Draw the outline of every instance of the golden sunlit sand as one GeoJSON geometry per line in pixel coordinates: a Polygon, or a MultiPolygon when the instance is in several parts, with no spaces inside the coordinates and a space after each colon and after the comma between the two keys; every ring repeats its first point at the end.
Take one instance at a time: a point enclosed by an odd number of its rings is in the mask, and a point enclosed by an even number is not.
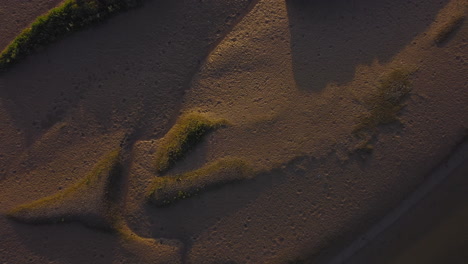
{"type": "MultiPolygon", "coordinates": [[[[453,183],[465,187],[459,177],[468,158],[465,150],[457,152],[457,163],[453,163],[454,149],[465,144],[468,127],[467,53],[466,0],[422,1],[317,1],[285,0],[169,1],[146,0],[138,7],[125,0],[66,2],[69,6],[94,17],[75,30],[53,30],[39,36],[54,37],[27,46],[26,54],[18,50],[40,26],[24,30],[42,14],[41,23],[55,15],[51,28],[71,18],[59,0],[7,1],[0,3],[0,49],[4,50],[0,78],[0,263],[385,263],[403,263],[431,259],[420,252],[435,244],[445,230],[459,241],[449,224],[427,230],[427,241],[420,232],[401,242],[418,241],[413,247],[397,247],[399,241],[385,230],[406,230],[425,221],[426,211],[410,209],[399,215],[392,226],[378,227],[373,239],[362,243],[357,240],[379,221],[386,223],[391,211],[400,206],[438,170],[449,180],[434,187],[418,206],[429,208],[424,201],[437,197],[453,183]],[[84,10],[82,4],[94,7],[84,10]]],[[[457,208],[441,223],[458,223],[465,217],[462,190],[443,200],[457,208]]],[[[439,261],[446,253],[457,259],[457,251],[437,250],[439,261]]]]}

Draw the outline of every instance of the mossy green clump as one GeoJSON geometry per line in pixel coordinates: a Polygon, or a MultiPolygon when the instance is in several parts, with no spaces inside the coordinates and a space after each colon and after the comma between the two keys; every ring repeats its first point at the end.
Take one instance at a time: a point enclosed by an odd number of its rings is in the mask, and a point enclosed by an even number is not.
{"type": "Polygon", "coordinates": [[[227,124],[226,120],[215,120],[201,114],[195,113],[188,113],[190,114],[183,115],[161,140],[156,153],[156,159],[155,163],[157,172],[163,173],[172,167],[176,161],[181,159],[192,148],[201,141],[206,134],[227,124]]]}
{"type": "Polygon", "coordinates": [[[139,5],[142,0],[67,0],[46,14],[39,17],[33,22],[31,26],[22,31],[0,54],[0,72],[4,71],[9,67],[36,50],[40,47],[44,46],[71,32],[85,28],[90,25],[103,20],[116,13],[139,5]]]}
{"type": "Polygon", "coordinates": [[[461,26],[467,14],[463,13],[458,14],[458,15],[451,17],[449,21],[441,26],[441,27],[437,32],[434,38],[434,42],[439,45],[445,42],[452,34],[455,31],[461,26]]]}
{"type": "Polygon", "coordinates": [[[365,102],[369,109],[369,113],[362,115],[359,119],[359,123],[353,132],[359,132],[365,130],[375,129],[377,126],[387,124],[398,121],[398,113],[404,107],[403,102],[412,89],[412,84],[409,78],[413,71],[404,69],[395,69],[383,77],[378,86],[376,93],[365,102]]]}
{"type": "MultiPolygon", "coordinates": [[[[109,182],[121,172],[120,157],[120,148],[111,152],[95,165],[91,172],[78,182],[62,191],[55,194],[17,207],[9,211],[8,215],[12,218],[23,222],[32,223],[55,223],[66,222],[76,220],[77,214],[70,208],[75,208],[76,203],[85,206],[89,201],[87,196],[93,196],[90,192],[98,192],[107,195],[109,186],[109,182]]],[[[79,210],[89,212],[95,209],[89,209],[80,208],[79,210]]],[[[102,201],[106,205],[109,201],[102,201]]],[[[103,200],[107,197],[101,197],[103,200]]]]}
{"type": "Polygon", "coordinates": [[[258,173],[246,162],[244,160],[236,158],[224,158],[206,165],[200,169],[179,175],[162,177],[155,178],[150,188],[148,197],[149,197],[150,202],[158,206],[167,206],[177,201],[191,197],[201,192],[230,183],[251,178],[258,173]]]}

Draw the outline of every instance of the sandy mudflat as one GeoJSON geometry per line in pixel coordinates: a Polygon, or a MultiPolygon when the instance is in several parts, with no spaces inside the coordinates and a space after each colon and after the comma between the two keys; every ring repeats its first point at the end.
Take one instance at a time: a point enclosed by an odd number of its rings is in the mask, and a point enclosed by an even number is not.
{"type": "MultiPolygon", "coordinates": [[[[245,0],[169,1],[147,0],[142,7],[125,12],[89,29],[75,33],[33,54],[0,76],[0,263],[286,263],[297,260],[325,262],[408,196],[453,149],[468,132],[467,47],[468,29],[465,21],[441,43],[435,43],[438,33],[455,18],[467,13],[465,0],[427,1],[315,1],[245,0]],[[152,179],[190,172],[227,157],[239,157],[260,173],[240,183],[223,185],[162,209],[147,203],[147,193],[152,179]],[[86,199],[74,192],[55,208],[39,211],[45,222],[52,213],[67,209],[73,220],[50,224],[29,224],[6,217],[7,213],[21,205],[67,190],[86,177],[107,154],[122,145],[122,177],[104,182],[104,187],[78,188],[86,199]],[[157,175],[153,162],[164,137],[185,112],[198,112],[228,121],[228,125],[212,132],[164,175],[157,175]],[[363,115],[370,111],[367,104],[385,74],[401,68],[413,70],[409,78],[412,89],[398,114],[400,122],[378,126],[358,136],[355,131],[363,115]],[[110,212],[115,216],[105,231],[89,222],[90,216],[82,212],[93,212],[92,217],[103,217],[110,212]],[[108,196],[107,187],[112,188],[112,206],[91,201],[108,196]],[[372,145],[372,152],[362,152],[362,145],[372,145]]],[[[0,48],[5,47],[28,23],[60,1],[36,0],[25,3],[10,0],[0,4],[0,48]]],[[[365,263],[376,257],[363,250],[356,263],[365,263]]]]}

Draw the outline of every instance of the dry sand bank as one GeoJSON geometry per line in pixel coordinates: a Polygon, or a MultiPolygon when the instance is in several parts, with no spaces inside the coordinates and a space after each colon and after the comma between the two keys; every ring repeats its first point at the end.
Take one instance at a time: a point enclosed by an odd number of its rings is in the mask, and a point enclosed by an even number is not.
{"type": "Polygon", "coordinates": [[[177,118],[181,97],[194,73],[213,45],[248,7],[250,1],[212,1],[189,5],[183,2],[159,1],[148,1],[143,8],[130,11],[93,28],[73,35],[28,58],[0,77],[1,117],[1,187],[2,237],[8,238],[2,246],[2,260],[15,263],[25,263],[31,258],[37,262],[80,263],[104,263],[123,261],[137,262],[141,258],[151,262],[154,249],[150,247],[138,254],[137,246],[122,244],[115,235],[108,235],[94,230],[79,232],[85,227],[75,223],[59,226],[44,226],[43,230],[6,220],[3,214],[14,206],[50,195],[73,184],[87,174],[102,156],[119,145],[126,134],[130,142],[137,139],[160,137],[168,128],[168,124],[177,118]],[[127,253],[115,253],[129,247],[134,249],[127,253]],[[96,241],[96,247],[88,247],[88,241],[96,241]],[[80,243],[83,247],[74,247],[72,241],[80,243]]]}
{"type": "MultiPolygon", "coordinates": [[[[211,55],[197,77],[187,101],[187,109],[197,107],[214,112],[239,124],[238,128],[218,132],[205,155],[210,159],[226,155],[245,156],[261,165],[287,162],[296,156],[307,155],[302,161],[294,163],[280,175],[272,175],[270,180],[265,179],[264,187],[253,194],[242,193],[240,201],[247,200],[246,205],[228,212],[226,218],[196,237],[190,259],[194,263],[214,263],[227,257],[238,263],[248,262],[257,263],[264,261],[284,263],[291,255],[317,253],[332,240],[349,232],[353,233],[377,219],[381,213],[394,205],[423,180],[434,164],[449,153],[450,149],[465,132],[467,123],[465,62],[459,58],[465,52],[466,27],[462,28],[450,42],[442,48],[434,45],[431,36],[451,8],[463,7],[463,2],[453,2],[446,7],[439,2],[411,2],[406,6],[389,2],[381,3],[335,1],[302,7],[299,3],[260,1],[253,11],[233,30],[211,55]],[[350,154],[357,143],[350,138],[357,117],[364,110],[359,102],[383,72],[390,68],[415,65],[420,68],[415,75],[413,93],[402,116],[403,127],[383,127],[374,139],[375,151],[363,162],[350,154]],[[303,66],[305,56],[309,65],[303,66]]],[[[226,198],[225,204],[232,204],[231,200],[226,198]]]]}
{"type": "Polygon", "coordinates": [[[0,237],[6,238],[0,249],[0,260],[16,263],[35,262],[70,263],[146,263],[157,260],[158,238],[174,239],[184,244],[179,255],[177,246],[167,249],[169,260],[190,263],[285,263],[296,259],[323,260],[385,214],[419,185],[438,162],[443,159],[467,132],[468,124],[468,99],[466,70],[468,33],[466,22],[443,43],[437,46],[433,41],[442,26],[458,13],[466,11],[466,1],[413,1],[402,4],[394,1],[342,0],[312,2],[271,0],[257,1],[214,1],[149,1],[142,7],[117,16],[103,24],[71,36],[26,59],[0,78],[0,194],[0,237]],[[155,238],[151,245],[145,242],[125,243],[115,235],[87,228],[78,223],[32,226],[17,223],[2,216],[11,208],[52,194],[71,185],[85,175],[103,155],[119,145],[124,145],[124,174],[121,181],[121,214],[130,229],[141,237],[155,238]],[[223,157],[240,157],[265,172],[251,180],[217,189],[165,208],[156,208],[147,203],[146,191],[155,175],[154,161],[160,140],[183,112],[196,110],[227,120],[230,125],[207,135],[204,141],[168,172],[168,176],[198,169],[223,157]],[[417,69],[411,77],[412,91],[400,116],[401,123],[381,126],[359,138],[353,132],[362,114],[368,111],[364,102],[373,94],[383,74],[401,67],[417,69]],[[362,143],[373,144],[372,154],[362,154],[357,150],[362,143]]]}

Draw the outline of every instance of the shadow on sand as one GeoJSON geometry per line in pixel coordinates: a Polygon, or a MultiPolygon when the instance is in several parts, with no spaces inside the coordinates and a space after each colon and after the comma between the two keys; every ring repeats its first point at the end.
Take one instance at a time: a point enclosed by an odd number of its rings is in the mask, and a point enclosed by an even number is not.
{"type": "Polygon", "coordinates": [[[353,79],[356,66],[363,64],[369,64],[376,60],[382,63],[386,63],[407,45],[411,45],[411,41],[428,27],[438,12],[448,1],[403,1],[339,0],[320,0],[316,1],[294,0],[287,0],[287,9],[290,26],[292,55],[294,76],[298,89],[315,92],[320,92],[330,83],[345,84],[353,79]]]}
{"type": "Polygon", "coordinates": [[[153,136],[164,129],[171,116],[177,116],[184,91],[190,87],[190,82],[201,62],[208,54],[212,46],[247,12],[250,2],[246,0],[226,3],[211,0],[187,5],[181,1],[155,1],[147,0],[142,7],[127,11],[91,28],[71,35],[28,57],[0,76],[0,96],[2,106],[12,118],[17,128],[23,133],[28,146],[34,142],[45,130],[62,121],[74,123],[84,135],[91,133],[90,129],[101,132],[115,131],[117,129],[139,129],[148,137],[153,136]]]}

